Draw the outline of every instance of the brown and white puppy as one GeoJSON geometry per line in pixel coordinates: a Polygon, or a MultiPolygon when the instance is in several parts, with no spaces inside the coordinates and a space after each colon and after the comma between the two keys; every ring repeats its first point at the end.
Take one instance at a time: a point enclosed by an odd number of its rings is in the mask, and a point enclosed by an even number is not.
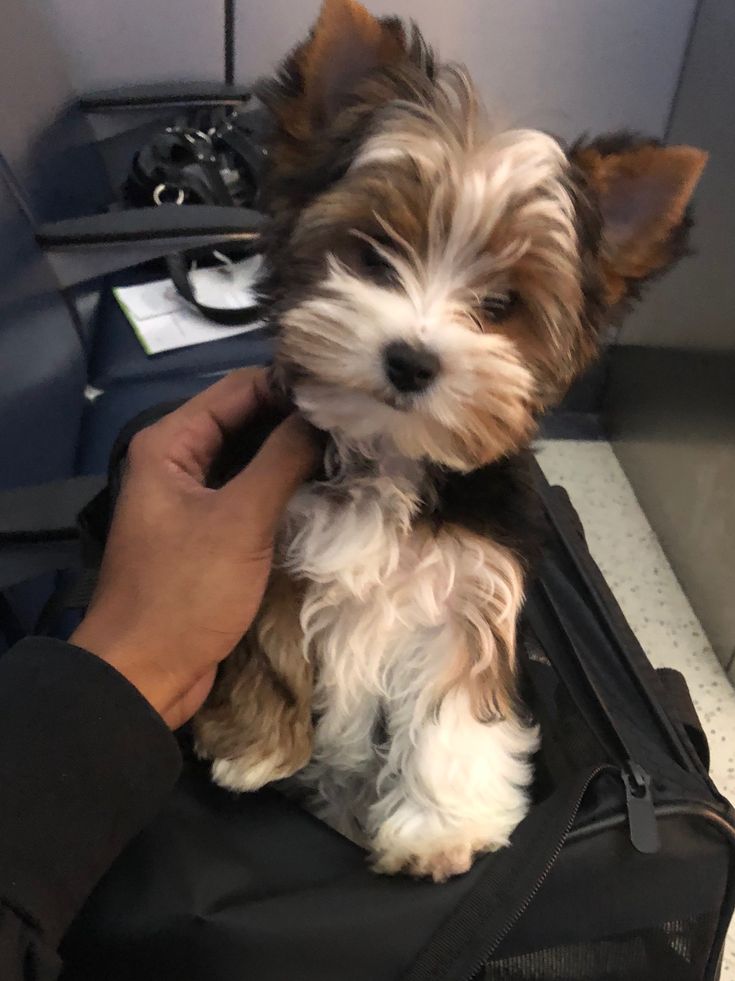
{"type": "Polygon", "coordinates": [[[270,271],[264,290],[279,337],[277,368],[303,415],[330,435],[325,479],[304,487],[292,502],[280,538],[275,571],[257,622],[222,671],[215,693],[196,721],[199,752],[212,760],[213,778],[225,787],[247,791],[298,772],[319,815],[371,849],[377,870],[445,878],[468,869],[474,854],[503,846],[525,813],[538,734],[518,705],[515,682],[515,634],[529,555],[533,508],[519,464],[542,411],[555,402],[595,354],[602,326],[642,283],[683,254],[688,223],[686,208],[706,158],[699,150],[623,135],[565,146],[539,130],[500,130],[486,115],[464,69],[438,65],[417,31],[406,32],[397,20],[376,20],[354,0],[326,0],[315,28],[261,95],[276,117],[266,201],[275,220],[267,255],[270,271]]]}

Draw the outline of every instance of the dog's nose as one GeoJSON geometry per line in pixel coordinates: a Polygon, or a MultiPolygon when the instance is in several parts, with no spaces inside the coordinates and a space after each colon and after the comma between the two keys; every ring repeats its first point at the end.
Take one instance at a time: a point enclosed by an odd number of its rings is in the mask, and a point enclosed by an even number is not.
{"type": "Polygon", "coordinates": [[[402,393],[420,392],[426,389],[438,374],[440,367],[440,360],[435,353],[423,345],[413,346],[405,342],[394,342],[385,347],[384,360],[386,375],[393,386],[402,393]]]}

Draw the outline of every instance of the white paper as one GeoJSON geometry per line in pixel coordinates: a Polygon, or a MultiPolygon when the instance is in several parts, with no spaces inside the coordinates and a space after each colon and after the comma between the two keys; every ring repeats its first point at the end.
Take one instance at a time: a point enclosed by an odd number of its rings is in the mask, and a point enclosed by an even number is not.
{"type": "MultiPolygon", "coordinates": [[[[131,324],[144,350],[150,355],[246,333],[262,326],[262,321],[236,326],[223,326],[213,323],[188,304],[177,292],[170,278],[140,285],[113,288],[116,298],[131,324]]],[[[189,277],[197,300],[205,305],[230,309],[250,306],[255,303],[254,285],[260,269],[261,259],[257,256],[241,262],[192,271],[189,277]]]]}

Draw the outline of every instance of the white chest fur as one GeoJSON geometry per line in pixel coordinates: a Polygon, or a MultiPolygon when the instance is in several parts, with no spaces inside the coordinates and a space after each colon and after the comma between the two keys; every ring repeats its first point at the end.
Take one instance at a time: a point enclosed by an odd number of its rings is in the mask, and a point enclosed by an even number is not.
{"type": "MultiPolygon", "coordinates": [[[[416,611],[413,585],[421,563],[412,522],[421,504],[414,473],[385,473],[352,479],[331,492],[318,486],[304,490],[291,502],[284,559],[291,572],[308,583],[301,612],[305,654],[316,666],[315,710],[320,718],[314,755],[327,755],[332,764],[350,769],[363,765],[373,756],[372,735],[382,700],[390,699],[395,665],[405,658],[404,644],[419,641],[421,626],[440,622],[439,609],[416,611]]],[[[429,606],[435,605],[438,597],[430,597],[429,606]]]]}
{"type": "Polygon", "coordinates": [[[473,717],[469,687],[454,685],[471,634],[478,673],[495,659],[512,653],[516,617],[522,598],[522,580],[518,564],[504,548],[455,527],[436,533],[425,523],[416,520],[421,504],[419,469],[399,462],[375,475],[357,476],[331,489],[318,485],[303,489],[291,503],[279,558],[295,576],[307,583],[301,613],[305,653],[316,667],[315,711],[318,719],[312,761],[304,780],[319,792],[322,816],[351,835],[358,826],[373,840],[383,827],[392,827],[391,838],[405,834],[453,839],[452,821],[459,821],[462,841],[473,850],[490,830],[494,841],[501,844],[526,807],[522,788],[529,779],[527,757],[536,744],[536,733],[509,719],[485,725],[473,717]],[[441,826],[416,829],[411,816],[417,808],[425,818],[430,811],[441,826]],[[498,630],[509,638],[505,651],[498,650],[498,630]],[[492,828],[481,828],[491,809],[492,828]]]}

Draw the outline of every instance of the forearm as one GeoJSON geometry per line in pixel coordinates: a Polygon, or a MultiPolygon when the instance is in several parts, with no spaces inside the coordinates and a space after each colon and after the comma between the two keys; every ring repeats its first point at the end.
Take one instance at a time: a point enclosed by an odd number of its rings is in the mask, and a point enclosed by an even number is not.
{"type": "Polygon", "coordinates": [[[176,742],[161,719],[135,688],[108,664],[84,650],[55,640],[28,639],[0,659],[0,975],[4,978],[52,978],[59,967],[54,952],[65,930],[99,879],[131,838],[153,817],[176,780],[181,763],[176,742]]]}

